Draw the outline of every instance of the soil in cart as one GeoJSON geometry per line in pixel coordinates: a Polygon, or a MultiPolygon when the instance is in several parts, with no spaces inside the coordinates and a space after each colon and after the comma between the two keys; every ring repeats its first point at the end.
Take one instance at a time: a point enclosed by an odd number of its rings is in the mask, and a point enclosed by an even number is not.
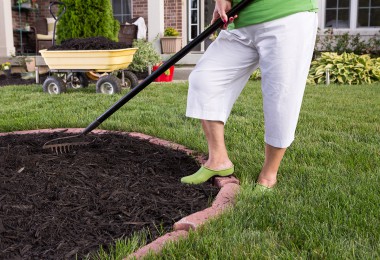
{"type": "Polygon", "coordinates": [[[52,46],[47,50],[106,50],[119,49],[129,48],[133,47],[129,44],[122,42],[116,42],[108,39],[108,38],[101,36],[96,36],[98,37],[79,38],[69,39],[64,41],[63,40],[61,44],[52,46]]]}
{"type": "Polygon", "coordinates": [[[41,147],[43,143],[57,137],[65,136],[64,132],[52,134],[8,135],[0,138],[0,259],[73,259],[95,254],[102,244],[106,249],[115,239],[129,237],[135,232],[145,230],[149,232],[148,242],[156,238],[164,232],[170,231],[174,223],[183,217],[208,207],[219,190],[210,183],[192,186],[180,184],[180,178],[197,170],[199,166],[196,160],[183,152],[152,144],[148,141],[112,133],[101,135],[86,135],[83,140],[96,140],[89,145],[81,147],[64,154],[55,154],[41,147]]]}

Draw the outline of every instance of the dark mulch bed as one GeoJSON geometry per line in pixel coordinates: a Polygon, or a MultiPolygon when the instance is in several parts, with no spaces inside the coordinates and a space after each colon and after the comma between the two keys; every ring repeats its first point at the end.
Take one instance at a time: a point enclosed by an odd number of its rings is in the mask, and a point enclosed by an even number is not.
{"type": "Polygon", "coordinates": [[[191,186],[180,184],[180,178],[197,170],[198,163],[183,152],[152,144],[147,141],[113,133],[102,135],[89,135],[80,139],[97,139],[89,145],[73,149],[69,153],[57,155],[48,150],[41,149],[44,142],[66,134],[60,133],[52,134],[14,135],[0,137],[0,259],[45,259],[82,258],[86,255],[96,253],[100,245],[107,246],[117,238],[128,237],[134,232],[148,229],[150,233],[149,241],[158,237],[158,229],[171,230],[173,223],[185,216],[208,207],[210,202],[216,196],[218,189],[209,183],[201,185],[191,186]]]}
{"type": "MultiPolygon", "coordinates": [[[[21,73],[13,73],[9,76],[11,77],[6,77],[6,75],[0,75],[0,87],[2,87],[10,85],[26,85],[35,84],[36,81],[35,78],[29,79],[22,79],[22,77],[21,73]]],[[[48,75],[46,74],[44,75],[40,75],[40,82],[43,82],[46,78],[48,75]]]]}

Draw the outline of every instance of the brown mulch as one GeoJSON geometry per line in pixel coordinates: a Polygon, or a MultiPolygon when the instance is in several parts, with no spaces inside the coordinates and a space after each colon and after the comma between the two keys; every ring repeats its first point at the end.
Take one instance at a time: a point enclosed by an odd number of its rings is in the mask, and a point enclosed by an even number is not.
{"type": "Polygon", "coordinates": [[[67,153],[57,155],[49,150],[42,149],[42,145],[47,141],[66,134],[62,133],[46,134],[12,135],[0,137],[0,259],[73,259],[95,254],[101,245],[106,248],[116,239],[130,237],[134,232],[149,230],[148,243],[160,235],[161,229],[166,232],[171,230],[173,224],[183,217],[208,207],[210,203],[219,190],[210,183],[192,186],[180,184],[180,178],[197,170],[199,166],[196,160],[183,152],[152,144],[147,141],[113,133],[101,135],[87,135],[79,140],[95,140],[89,145],[76,148],[67,153]]]}
{"type": "MultiPolygon", "coordinates": [[[[10,85],[24,85],[37,84],[34,82],[36,82],[35,78],[29,79],[22,79],[22,77],[21,73],[13,73],[8,77],[5,76],[7,75],[0,75],[0,87],[2,87],[10,85]]],[[[46,78],[48,75],[46,74],[44,75],[40,75],[40,82],[43,82],[46,78]]]]}

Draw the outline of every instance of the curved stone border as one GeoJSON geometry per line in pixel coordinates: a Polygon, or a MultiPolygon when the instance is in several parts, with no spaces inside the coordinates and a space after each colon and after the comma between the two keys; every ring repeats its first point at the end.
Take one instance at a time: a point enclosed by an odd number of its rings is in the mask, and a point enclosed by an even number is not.
{"type": "MultiPolygon", "coordinates": [[[[162,236],[150,243],[144,246],[125,258],[125,259],[140,259],[147,255],[150,252],[159,253],[166,243],[176,241],[182,238],[187,238],[189,230],[197,230],[200,226],[204,224],[209,220],[216,217],[234,204],[234,199],[240,188],[239,180],[233,176],[227,177],[218,177],[214,178],[214,185],[221,189],[220,190],[212,204],[212,206],[201,211],[192,214],[181,219],[173,225],[173,231],[162,236]]],[[[113,133],[118,134],[125,134],[140,139],[147,140],[151,143],[164,146],[173,149],[181,150],[187,154],[195,157],[201,165],[205,160],[204,156],[199,155],[194,151],[190,150],[183,146],[175,143],[140,133],[103,130],[93,130],[92,133],[99,134],[113,133]]],[[[83,128],[57,128],[53,129],[49,129],[31,130],[0,133],[0,137],[2,136],[18,134],[35,134],[46,133],[63,132],[67,133],[78,134],[82,132],[83,128]]]]}

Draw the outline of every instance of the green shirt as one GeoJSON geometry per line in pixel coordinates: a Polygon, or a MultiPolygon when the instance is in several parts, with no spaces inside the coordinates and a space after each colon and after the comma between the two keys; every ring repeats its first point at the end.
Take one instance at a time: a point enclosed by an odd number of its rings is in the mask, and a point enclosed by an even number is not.
{"type": "MultiPolygon", "coordinates": [[[[234,27],[237,28],[251,25],[266,22],[287,16],[295,13],[307,11],[317,12],[318,9],[317,4],[317,0],[252,0],[254,1],[244,9],[238,13],[238,18],[234,22],[234,27]]],[[[233,3],[236,4],[242,0],[233,0],[233,3]]]]}

